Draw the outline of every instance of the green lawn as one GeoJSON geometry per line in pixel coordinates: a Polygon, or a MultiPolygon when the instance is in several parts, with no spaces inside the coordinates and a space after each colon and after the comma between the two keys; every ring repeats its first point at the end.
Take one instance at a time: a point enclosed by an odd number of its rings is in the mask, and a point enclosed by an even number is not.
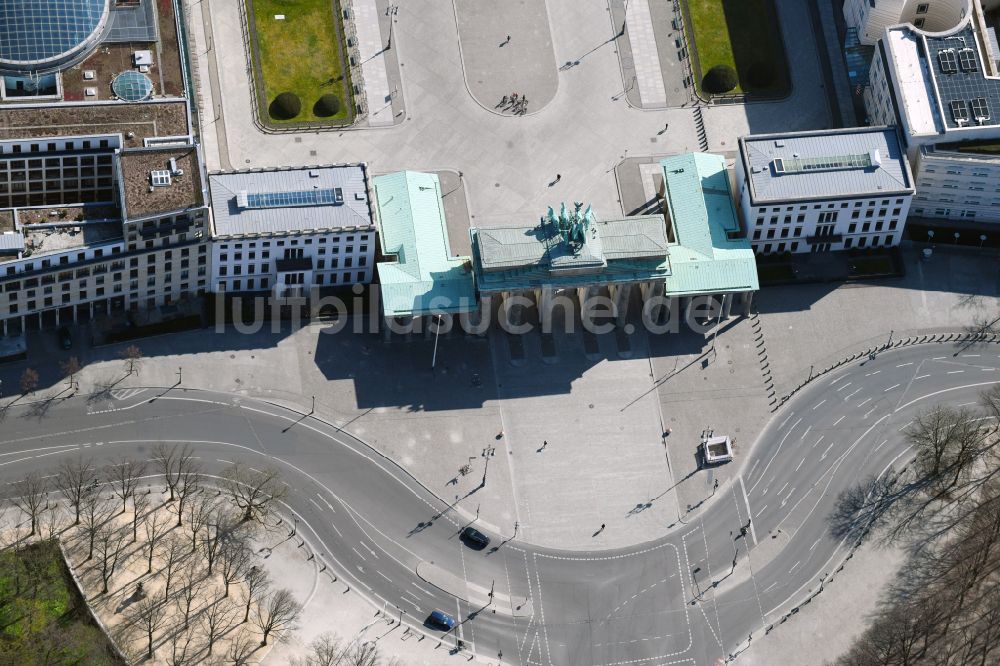
{"type": "Polygon", "coordinates": [[[339,3],[334,0],[248,0],[252,3],[257,42],[256,63],[263,75],[264,102],[261,114],[264,119],[274,124],[316,121],[324,123],[351,121],[353,108],[349,71],[342,54],[345,50],[339,13],[339,3]],[[301,112],[292,119],[278,120],[269,116],[268,109],[275,97],[284,92],[294,93],[301,100],[301,112]],[[336,94],[340,101],[340,111],[332,116],[319,117],[314,112],[314,106],[321,97],[330,93],[336,94]],[[284,15],[284,20],[276,20],[275,15],[284,15]]]}
{"type": "Polygon", "coordinates": [[[740,84],[731,93],[752,93],[770,96],[780,96],[788,91],[787,67],[780,35],[774,15],[773,0],[685,0],[694,34],[693,39],[701,76],[696,73],[697,85],[701,86],[700,78],[716,65],[727,65],[737,72],[740,84]]]}
{"type": "Polygon", "coordinates": [[[93,622],[71,579],[56,542],[52,540],[17,549],[8,548],[0,552],[0,664],[30,664],[114,666],[123,664],[112,651],[109,641],[93,622]]]}

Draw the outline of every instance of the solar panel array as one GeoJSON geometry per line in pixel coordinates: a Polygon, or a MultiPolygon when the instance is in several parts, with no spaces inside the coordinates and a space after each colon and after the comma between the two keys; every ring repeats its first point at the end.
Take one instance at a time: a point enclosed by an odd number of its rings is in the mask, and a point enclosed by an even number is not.
{"type": "Polygon", "coordinates": [[[988,103],[986,99],[982,97],[971,99],[972,114],[978,120],[990,120],[990,112],[988,103]]]}
{"type": "Polygon", "coordinates": [[[100,28],[109,0],[0,0],[0,61],[27,62],[47,61],[67,52],[72,51],[85,42],[100,28]]]}
{"type": "Polygon", "coordinates": [[[245,206],[241,203],[241,207],[253,209],[270,208],[279,208],[305,206],[312,206],[335,205],[343,203],[343,193],[341,188],[330,188],[288,192],[247,193],[245,206]]]}
{"type": "Polygon", "coordinates": [[[953,73],[958,71],[957,63],[954,49],[945,49],[937,51],[941,70],[945,73],[953,73]]]}
{"type": "Polygon", "coordinates": [[[966,104],[964,100],[952,100],[950,103],[950,107],[953,119],[958,123],[968,122],[969,116],[966,104]]]}
{"type": "Polygon", "coordinates": [[[977,70],[977,62],[974,50],[968,47],[962,49],[958,52],[961,69],[965,72],[973,72],[977,70]]]}

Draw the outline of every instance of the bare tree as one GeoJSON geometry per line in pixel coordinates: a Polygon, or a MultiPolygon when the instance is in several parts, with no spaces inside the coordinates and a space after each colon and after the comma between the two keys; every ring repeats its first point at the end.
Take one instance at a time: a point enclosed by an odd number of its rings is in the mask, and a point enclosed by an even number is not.
{"type": "Polygon", "coordinates": [[[177,606],[183,617],[183,629],[188,630],[191,614],[195,601],[198,596],[198,585],[203,579],[201,572],[197,567],[192,566],[186,569],[181,578],[181,586],[177,600],[177,606]]]}
{"type": "MultiPolygon", "coordinates": [[[[160,511],[154,510],[148,513],[143,520],[143,524],[146,537],[147,551],[147,573],[151,573],[156,545],[167,531],[167,516],[160,511]]],[[[143,496],[144,495],[136,495],[136,499],[143,496]]]]}
{"type": "Polygon", "coordinates": [[[244,577],[252,563],[253,558],[251,550],[241,539],[233,539],[225,543],[220,551],[221,571],[224,584],[224,592],[223,597],[228,597],[230,584],[244,577]]]}
{"type": "Polygon", "coordinates": [[[200,464],[190,456],[183,455],[178,458],[176,491],[179,502],[175,508],[177,516],[176,527],[181,527],[186,502],[201,489],[201,483],[200,464]]]}
{"type": "Polygon", "coordinates": [[[341,639],[333,634],[328,632],[320,635],[310,643],[308,653],[300,660],[293,660],[293,666],[343,666],[345,660],[350,649],[349,645],[345,645],[341,639]]]}
{"type": "Polygon", "coordinates": [[[203,543],[207,564],[208,574],[212,575],[215,562],[225,541],[236,537],[239,525],[226,507],[216,505],[209,523],[204,530],[203,543]]]}
{"type": "Polygon", "coordinates": [[[65,460],[60,464],[55,479],[55,487],[69,503],[75,511],[74,525],[79,525],[81,516],[81,505],[88,496],[96,492],[98,485],[97,473],[91,460],[85,460],[78,458],[74,460],[65,460]]]}
{"type": "Polygon", "coordinates": [[[146,467],[145,462],[138,462],[124,456],[118,463],[111,466],[108,470],[107,479],[116,494],[122,502],[122,514],[126,512],[128,499],[133,496],[142,477],[145,473],[146,467]]]}
{"type": "Polygon", "coordinates": [[[171,652],[168,662],[168,666],[188,666],[198,663],[198,656],[201,648],[194,643],[194,633],[185,626],[182,630],[174,632],[170,640],[171,652]]]}
{"type": "Polygon", "coordinates": [[[161,443],[155,446],[153,450],[153,456],[161,474],[163,475],[168,490],[170,494],[168,502],[172,502],[174,499],[175,487],[177,482],[176,477],[176,461],[178,454],[177,447],[161,443]]]}
{"type": "Polygon", "coordinates": [[[260,598],[270,583],[269,579],[265,570],[256,566],[251,566],[247,571],[243,579],[246,588],[245,607],[245,613],[242,622],[246,623],[249,619],[251,604],[260,598]]]}
{"type": "Polygon", "coordinates": [[[256,651],[257,647],[251,633],[245,630],[239,630],[230,643],[228,654],[228,662],[235,666],[244,666],[249,662],[251,655],[256,651]]]}
{"type": "Polygon", "coordinates": [[[167,617],[164,604],[160,603],[151,595],[140,600],[133,606],[132,617],[134,624],[141,628],[147,639],[147,658],[152,659],[154,653],[153,646],[155,633],[165,624],[167,617]]]}
{"type": "Polygon", "coordinates": [[[82,511],[81,515],[83,528],[88,539],[88,554],[86,561],[90,560],[93,556],[96,537],[101,527],[114,513],[114,508],[108,500],[97,492],[93,492],[84,496],[82,503],[82,511]]]}
{"type": "Polygon", "coordinates": [[[60,364],[61,369],[69,384],[69,388],[73,389],[75,376],[81,371],[82,367],[76,356],[71,356],[60,364]]]}
{"type": "Polygon", "coordinates": [[[96,546],[102,583],[102,594],[107,594],[110,581],[120,560],[127,537],[125,532],[108,524],[104,524],[99,527],[96,537],[96,546]]]}
{"type": "Polygon", "coordinates": [[[132,538],[133,542],[137,541],[137,528],[139,523],[145,515],[150,503],[150,498],[148,490],[145,492],[134,492],[132,497],[133,503],[132,532],[132,538]]]}
{"type": "Polygon", "coordinates": [[[137,374],[143,354],[139,347],[135,345],[131,345],[120,351],[120,356],[125,362],[125,367],[128,375],[137,374]]]}
{"type": "Polygon", "coordinates": [[[41,478],[37,473],[31,472],[24,478],[12,484],[14,495],[11,499],[12,504],[29,517],[31,530],[28,536],[33,536],[36,532],[38,518],[47,503],[48,486],[45,479],[41,478]]]}
{"type": "Polygon", "coordinates": [[[179,565],[183,558],[187,555],[186,545],[178,536],[171,536],[166,539],[164,554],[164,562],[163,571],[165,575],[164,597],[165,599],[169,597],[171,583],[179,565]]]}
{"type": "Polygon", "coordinates": [[[39,383],[39,375],[33,368],[26,368],[23,372],[20,378],[20,387],[23,395],[27,395],[35,391],[39,383]]]}
{"type": "Polygon", "coordinates": [[[255,471],[236,462],[223,471],[223,487],[232,502],[238,507],[242,514],[242,522],[260,520],[265,516],[270,503],[285,496],[287,488],[281,481],[279,471],[272,469],[255,471]]]}
{"type": "Polygon", "coordinates": [[[360,643],[356,642],[346,650],[343,662],[345,666],[377,666],[379,661],[380,656],[377,644],[370,641],[360,643]]]}
{"type": "Polygon", "coordinates": [[[235,608],[229,600],[220,598],[208,606],[201,614],[199,619],[207,644],[207,655],[211,656],[216,641],[224,634],[235,626],[235,608]]]}
{"type": "Polygon", "coordinates": [[[202,530],[208,528],[216,512],[217,503],[215,497],[204,492],[192,498],[189,504],[188,515],[188,525],[191,536],[191,552],[196,550],[200,534],[202,530]]]}
{"type": "Polygon", "coordinates": [[[302,606],[295,599],[291,592],[284,587],[270,592],[257,605],[255,617],[255,625],[262,633],[261,646],[266,646],[269,635],[273,633],[280,633],[293,628],[301,616],[302,606]]]}

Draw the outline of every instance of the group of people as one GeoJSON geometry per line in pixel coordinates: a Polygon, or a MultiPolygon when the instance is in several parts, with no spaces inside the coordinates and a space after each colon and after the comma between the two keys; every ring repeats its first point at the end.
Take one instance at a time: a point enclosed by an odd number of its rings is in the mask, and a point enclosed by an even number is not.
{"type": "Polygon", "coordinates": [[[495,107],[508,111],[516,115],[523,115],[526,113],[528,101],[526,97],[515,92],[508,96],[506,94],[495,107]]]}

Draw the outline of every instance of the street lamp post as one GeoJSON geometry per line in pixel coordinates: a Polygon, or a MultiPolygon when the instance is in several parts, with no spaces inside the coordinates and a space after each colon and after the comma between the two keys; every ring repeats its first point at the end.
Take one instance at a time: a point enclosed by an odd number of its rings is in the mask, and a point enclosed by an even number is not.
{"type": "Polygon", "coordinates": [[[953,234],[954,238],[954,244],[958,245],[957,244],[958,240],[959,240],[960,234],[959,232],[956,232],[953,234]]]}
{"type": "Polygon", "coordinates": [[[984,243],[987,239],[987,235],[983,234],[979,237],[980,242],[979,247],[982,248],[984,243]]]}

